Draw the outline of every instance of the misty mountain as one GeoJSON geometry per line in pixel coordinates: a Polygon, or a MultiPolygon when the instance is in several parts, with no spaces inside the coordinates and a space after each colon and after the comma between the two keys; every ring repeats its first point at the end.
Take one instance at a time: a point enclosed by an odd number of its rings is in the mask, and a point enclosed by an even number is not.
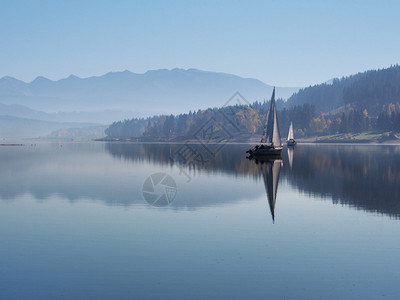
{"type": "MultiPolygon", "coordinates": [[[[269,98],[273,87],[255,79],[241,77],[225,73],[209,72],[192,69],[174,69],[170,70],[162,69],[139,74],[128,71],[120,72],[111,72],[101,76],[95,76],[87,78],[80,78],[72,75],[67,78],[55,81],[42,77],[38,77],[31,82],[27,83],[11,77],[4,77],[0,79],[0,103],[11,105],[20,105],[28,107],[34,110],[50,113],[67,112],[88,112],[95,113],[107,111],[115,113],[115,120],[126,118],[122,112],[129,112],[130,117],[137,117],[161,114],[181,113],[211,107],[222,107],[237,90],[250,102],[269,98]]],[[[277,98],[287,98],[299,89],[297,88],[277,88],[277,98]]],[[[99,118],[93,121],[104,123],[99,118]]],[[[46,119],[48,116],[41,115],[46,119]]]]}
{"type": "Polygon", "coordinates": [[[2,115],[6,115],[21,118],[33,119],[52,122],[68,122],[91,123],[109,124],[117,120],[130,118],[134,112],[130,111],[103,110],[101,111],[76,111],[66,112],[48,113],[41,111],[32,109],[26,106],[21,105],[5,104],[0,104],[0,111],[2,115]]]}
{"type": "Polygon", "coordinates": [[[46,121],[14,117],[15,116],[0,115],[0,138],[3,139],[34,138],[41,136],[46,136],[55,131],[62,129],[69,128],[73,128],[98,126],[97,124],[87,123],[56,122],[52,122],[46,121]]]}
{"type": "Polygon", "coordinates": [[[107,126],[105,125],[90,125],[92,126],[76,127],[58,129],[45,136],[44,135],[44,139],[49,140],[65,140],[72,141],[70,140],[79,141],[89,141],[95,139],[100,139],[104,137],[104,133],[107,126]]]}

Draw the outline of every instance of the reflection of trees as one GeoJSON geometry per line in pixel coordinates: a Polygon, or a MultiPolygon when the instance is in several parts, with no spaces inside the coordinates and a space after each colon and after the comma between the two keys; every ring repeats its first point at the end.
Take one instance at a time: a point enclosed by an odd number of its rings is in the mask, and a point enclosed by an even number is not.
{"type": "Polygon", "coordinates": [[[388,214],[395,217],[400,217],[400,148],[392,146],[353,146],[341,145],[331,146],[303,146],[295,149],[295,159],[291,173],[286,170],[284,176],[288,177],[289,181],[301,190],[315,195],[332,197],[335,203],[346,204],[361,209],[388,214]]]}
{"type": "Polygon", "coordinates": [[[245,176],[261,176],[258,172],[257,166],[248,162],[245,152],[249,146],[247,145],[234,145],[226,144],[218,151],[212,152],[212,145],[190,144],[140,143],[107,143],[106,148],[113,156],[134,161],[145,161],[154,162],[164,165],[171,165],[175,164],[181,167],[187,168],[189,170],[202,170],[207,172],[231,174],[236,176],[240,175],[245,176]]]}
{"type": "MultiPolygon", "coordinates": [[[[284,164],[280,175],[300,190],[313,195],[332,198],[334,202],[349,205],[356,208],[386,214],[395,217],[400,217],[400,148],[393,146],[330,145],[300,145],[294,149],[292,169],[288,161],[288,155],[286,151],[282,151],[284,164]]],[[[262,176],[258,166],[245,158],[245,151],[249,145],[226,145],[213,156],[201,145],[191,145],[195,151],[203,156],[204,160],[191,160],[180,159],[175,155],[183,144],[133,144],[111,143],[106,144],[106,148],[113,156],[135,161],[149,161],[164,164],[176,164],[190,170],[201,170],[206,172],[230,174],[236,176],[247,176],[259,178],[262,176]]]]}

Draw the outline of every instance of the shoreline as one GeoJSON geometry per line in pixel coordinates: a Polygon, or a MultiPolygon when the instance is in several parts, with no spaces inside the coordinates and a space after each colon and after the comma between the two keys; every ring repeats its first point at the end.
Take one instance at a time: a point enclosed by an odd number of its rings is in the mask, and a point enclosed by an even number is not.
{"type": "MultiPolygon", "coordinates": [[[[98,142],[121,143],[127,143],[150,144],[183,144],[187,143],[192,144],[217,144],[221,143],[226,144],[255,144],[259,143],[259,139],[237,140],[228,140],[217,142],[212,142],[205,140],[188,139],[186,140],[151,140],[129,139],[96,139],[92,141],[98,142]]],[[[314,138],[297,139],[297,144],[345,144],[352,145],[350,144],[369,145],[400,145],[400,139],[379,141],[380,140],[368,139],[320,139],[313,137],[314,138]]],[[[286,141],[281,142],[285,147],[286,141]]]]}

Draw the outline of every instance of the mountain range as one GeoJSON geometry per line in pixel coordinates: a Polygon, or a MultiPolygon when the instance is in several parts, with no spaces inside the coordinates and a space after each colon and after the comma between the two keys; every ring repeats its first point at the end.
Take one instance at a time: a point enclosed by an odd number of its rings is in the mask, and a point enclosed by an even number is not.
{"type": "MultiPolygon", "coordinates": [[[[235,92],[239,92],[250,102],[269,98],[273,87],[256,79],[244,78],[231,74],[201,71],[196,69],[174,69],[170,70],[162,69],[139,74],[128,71],[108,73],[102,76],[95,76],[87,78],[80,78],[73,75],[55,82],[44,77],[38,77],[29,83],[7,76],[0,79],[0,103],[8,105],[20,105],[8,109],[13,109],[14,113],[21,112],[19,116],[38,117],[44,120],[79,121],[93,121],[105,124],[120,119],[131,117],[145,117],[158,114],[182,113],[194,110],[223,106],[235,92]],[[107,115],[113,116],[111,121],[107,115]],[[29,109],[33,110],[28,114],[29,109]]],[[[277,88],[277,96],[286,99],[300,88],[277,88]]]]}
{"type": "MultiPolygon", "coordinates": [[[[53,129],[60,130],[68,126],[73,127],[111,124],[115,121],[159,115],[179,114],[206,108],[223,107],[227,102],[231,105],[238,104],[234,101],[229,101],[236,92],[240,93],[249,104],[258,101],[269,100],[273,87],[256,79],[244,78],[230,74],[189,69],[185,70],[176,68],[171,70],[161,69],[139,74],[128,71],[107,73],[106,75],[81,78],[72,75],[67,78],[55,81],[40,76],[29,83],[7,76],[0,79],[0,133],[0,137],[13,135],[12,128],[18,128],[21,134],[29,132],[29,137],[51,133],[53,129]]],[[[285,101],[277,101],[279,108],[289,108],[296,105],[313,104],[318,112],[337,115],[352,109],[362,110],[375,117],[380,114],[384,105],[400,102],[400,66],[395,65],[385,69],[367,71],[339,79],[335,78],[327,82],[304,88],[288,87],[276,87],[276,98],[288,99],[285,101]]]]}

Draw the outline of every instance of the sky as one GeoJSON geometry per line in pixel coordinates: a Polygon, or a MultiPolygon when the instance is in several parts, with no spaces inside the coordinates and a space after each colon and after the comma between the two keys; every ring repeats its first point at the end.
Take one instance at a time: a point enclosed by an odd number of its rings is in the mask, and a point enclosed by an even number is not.
{"type": "Polygon", "coordinates": [[[59,80],[73,74],[79,77],[99,76],[109,72],[129,70],[138,74],[154,69],[193,68],[202,70],[229,73],[244,77],[256,78],[270,85],[301,87],[317,84],[338,77],[346,76],[367,70],[384,68],[400,63],[400,1],[383,0],[377,1],[362,0],[290,1],[286,0],[244,1],[177,1],[100,1],[57,1],[34,1],[2,0],[0,6],[0,77],[10,76],[29,82],[38,76],[43,76],[53,80],[59,80]]]}

